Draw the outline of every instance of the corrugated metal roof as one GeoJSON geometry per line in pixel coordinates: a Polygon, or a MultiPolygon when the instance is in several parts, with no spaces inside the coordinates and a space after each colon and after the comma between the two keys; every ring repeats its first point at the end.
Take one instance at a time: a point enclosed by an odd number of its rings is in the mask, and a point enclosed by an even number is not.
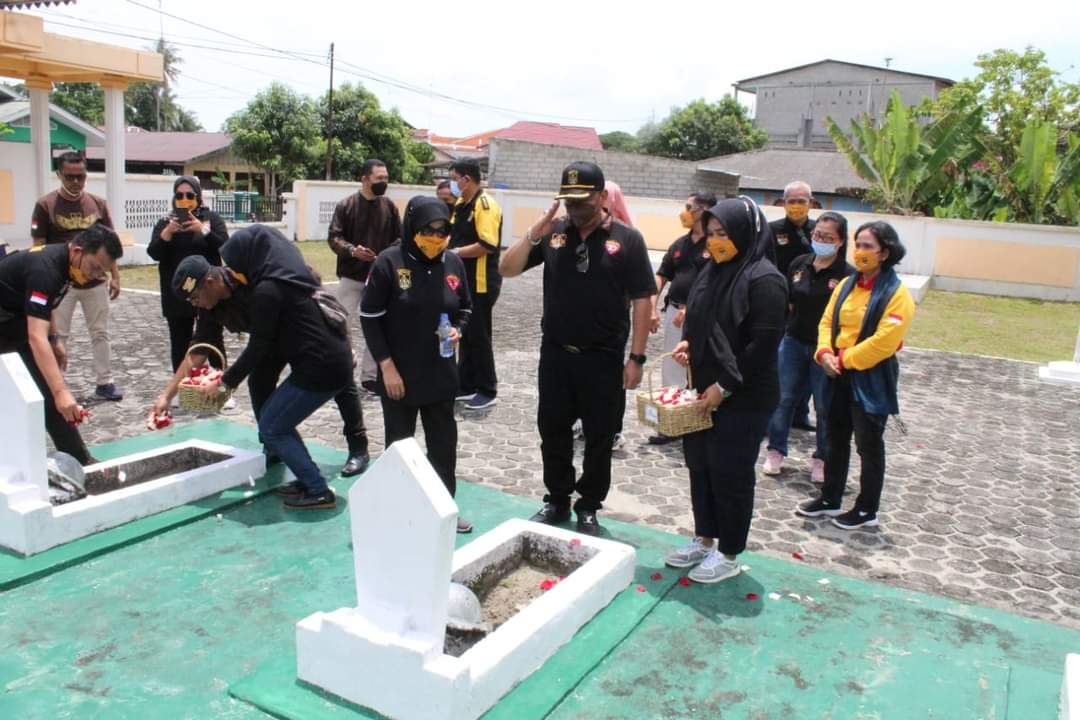
{"type": "Polygon", "coordinates": [[[738,153],[703,160],[698,165],[699,170],[710,172],[722,171],[740,174],[740,187],[748,189],[781,190],[792,180],[801,180],[809,183],[813,191],[834,194],[845,194],[845,189],[866,189],[870,185],[857,175],[844,155],[840,152],[824,150],[783,148],[768,148],[760,150],[738,153]]]}
{"type": "MultiPolygon", "coordinates": [[[[225,133],[195,132],[172,132],[130,131],[125,134],[125,156],[127,161],[142,162],[156,162],[182,164],[227,148],[231,145],[231,137],[225,133]]],[[[91,159],[104,159],[104,148],[87,148],[87,157],[91,159]]]]}

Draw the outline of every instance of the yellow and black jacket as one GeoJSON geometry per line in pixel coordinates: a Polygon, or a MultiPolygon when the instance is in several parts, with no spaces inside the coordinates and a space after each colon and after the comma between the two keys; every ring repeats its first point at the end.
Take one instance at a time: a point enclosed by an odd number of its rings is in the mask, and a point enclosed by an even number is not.
{"type": "Polygon", "coordinates": [[[499,206],[483,188],[469,201],[459,198],[453,210],[451,218],[451,236],[450,247],[457,248],[479,243],[486,249],[486,255],[478,258],[463,258],[470,291],[473,295],[498,294],[502,280],[498,270],[502,221],[502,212],[499,206]]]}

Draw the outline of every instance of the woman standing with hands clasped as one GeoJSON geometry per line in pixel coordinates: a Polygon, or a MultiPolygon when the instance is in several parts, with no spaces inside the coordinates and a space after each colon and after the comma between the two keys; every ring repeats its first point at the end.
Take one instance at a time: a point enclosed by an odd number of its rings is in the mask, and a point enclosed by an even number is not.
{"type": "Polygon", "coordinates": [[[710,262],[700,270],[690,291],[682,339],[673,352],[678,363],[690,366],[693,386],[700,394],[700,412],[713,414],[713,427],[684,436],[684,451],[690,477],[695,537],[686,545],[664,558],[669,567],[690,568],[689,579],[711,584],[740,574],[737,555],[745,550],[753,509],[756,475],[754,467],[767,426],[779,398],[777,349],[784,330],[787,293],[786,280],[766,257],[773,236],[762,211],[747,197],[723,200],[704,211],[701,218],[710,262]]]}
{"type": "MultiPolygon", "coordinates": [[[[415,435],[417,414],[423,423],[428,459],[453,497],[456,490],[457,423],[454,414],[454,401],[458,386],[458,368],[453,351],[472,314],[463,261],[455,253],[446,253],[450,230],[448,205],[436,197],[416,196],[408,203],[403,220],[401,242],[380,253],[370,272],[360,305],[361,326],[367,343],[378,365],[378,381],[385,427],[385,446],[415,435]]],[[[459,516],[457,529],[460,534],[470,532],[473,525],[459,516]]]]}
{"type": "MultiPolygon", "coordinates": [[[[177,267],[184,258],[194,255],[202,256],[213,266],[221,266],[220,248],[229,238],[224,220],[215,212],[204,206],[200,181],[194,176],[179,176],[174,183],[171,214],[158,221],[153,229],[147,252],[150,257],[158,262],[161,292],[162,313],[169,326],[172,368],[174,373],[185,357],[192,340],[197,309],[173,293],[171,284],[177,267]]],[[[224,354],[223,338],[219,332],[213,343],[224,354]]],[[[221,362],[211,355],[211,363],[217,367],[221,362]]]]}

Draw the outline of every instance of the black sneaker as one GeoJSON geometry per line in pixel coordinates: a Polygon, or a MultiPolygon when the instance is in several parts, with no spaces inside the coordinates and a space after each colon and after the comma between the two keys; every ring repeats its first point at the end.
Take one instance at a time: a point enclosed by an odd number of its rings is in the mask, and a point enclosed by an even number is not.
{"type": "Polygon", "coordinates": [[[586,510],[577,510],[577,531],[583,534],[594,536],[599,536],[601,533],[601,527],[596,516],[596,511],[586,510]]]}
{"type": "Polygon", "coordinates": [[[123,392],[113,383],[98,385],[95,390],[95,396],[108,401],[119,401],[123,399],[123,392]]]}
{"type": "Polygon", "coordinates": [[[804,502],[798,505],[795,511],[797,515],[808,517],[816,517],[825,516],[834,517],[842,514],[842,510],[839,504],[832,504],[825,502],[821,497],[804,502]]]}
{"type": "Polygon", "coordinates": [[[301,481],[295,480],[290,482],[277,485],[271,490],[274,494],[282,496],[296,496],[304,493],[304,487],[301,481]]]}
{"type": "Polygon", "coordinates": [[[369,393],[373,395],[378,395],[379,388],[377,380],[362,380],[360,384],[361,388],[369,393]]]}
{"type": "Polygon", "coordinates": [[[349,477],[357,475],[363,472],[368,467],[369,461],[369,455],[365,452],[350,455],[347,461],[340,472],[341,477],[349,477]]]}
{"type": "Polygon", "coordinates": [[[289,510],[301,510],[332,509],[336,507],[336,497],[332,490],[328,490],[319,494],[314,494],[304,493],[286,497],[284,501],[285,508],[289,510]]]}
{"type": "Polygon", "coordinates": [[[650,436],[647,440],[648,444],[653,445],[658,445],[665,444],[677,441],[679,437],[672,437],[660,434],[650,436]]]}
{"type": "Polygon", "coordinates": [[[852,530],[863,527],[876,527],[879,523],[876,513],[861,510],[854,508],[846,513],[840,514],[832,519],[832,523],[837,527],[846,530],[852,530]]]}
{"type": "Polygon", "coordinates": [[[556,525],[570,520],[570,508],[566,506],[562,506],[548,502],[539,511],[529,518],[530,521],[551,525],[556,525]]]}

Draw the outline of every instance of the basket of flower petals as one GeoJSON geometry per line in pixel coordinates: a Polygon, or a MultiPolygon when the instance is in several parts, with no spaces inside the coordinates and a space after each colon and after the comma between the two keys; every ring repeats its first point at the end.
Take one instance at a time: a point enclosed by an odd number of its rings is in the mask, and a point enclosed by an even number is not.
{"type": "Polygon", "coordinates": [[[637,394],[638,419],[644,424],[656,430],[659,434],[669,437],[677,437],[709,428],[713,425],[711,413],[703,413],[699,402],[700,394],[692,388],[689,366],[687,369],[687,387],[670,386],[654,390],[652,380],[654,372],[671,353],[665,353],[658,358],[646,372],[646,390],[637,394]]]}
{"type": "Polygon", "coordinates": [[[222,407],[228,400],[231,394],[220,384],[218,393],[208,394],[203,389],[208,385],[214,382],[220,382],[225,365],[225,360],[221,352],[215,347],[208,344],[201,343],[193,345],[189,349],[189,354],[196,349],[203,348],[213,352],[221,361],[223,370],[219,370],[212,367],[207,363],[191,367],[189,375],[179,383],[179,404],[182,409],[206,413],[216,413],[221,411],[222,407]]]}

